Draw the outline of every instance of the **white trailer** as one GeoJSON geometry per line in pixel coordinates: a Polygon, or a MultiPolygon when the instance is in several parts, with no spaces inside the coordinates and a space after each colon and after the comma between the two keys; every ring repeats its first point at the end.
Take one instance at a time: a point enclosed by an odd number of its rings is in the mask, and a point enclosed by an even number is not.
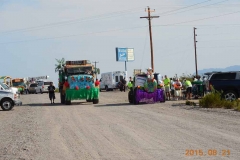
{"type": "Polygon", "coordinates": [[[117,86],[120,81],[124,78],[126,78],[127,73],[125,72],[127,71],[112,71],[114,72],[109,72],[103,73],[101,74],[100,85],[100,91],[104,90],[108,91],[110,90],[117,89],[117,86]]]}

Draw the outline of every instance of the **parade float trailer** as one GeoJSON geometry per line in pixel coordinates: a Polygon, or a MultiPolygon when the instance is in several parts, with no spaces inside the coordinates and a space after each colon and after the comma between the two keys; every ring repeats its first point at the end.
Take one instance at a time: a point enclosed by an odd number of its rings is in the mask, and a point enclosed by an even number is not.
{"type": "Polygon", "coordinates": [[[90,61],[86,60],[80,60],[78,61],[66,61],[66,63],[62,70],[59,70],[59,88],[61,103],[63,104],[70,105],[72,100],[81,100],[85,99],[88,102],[93,102],[93,104],[97,104],[99,101],[99,88],[94,86],[94,79],[95,75],[94,72],[94,68],[90,61]]]}
{"type": "Polygon", "coordinates": [[[141,74],[136,74],[133,79],[133,86],[130,90],[128,94],[128,97],[129,103],[135,104],[139,104],[140,102],[151,103],[161,102],[165,102],[165,95],[164,90],[162,84],[160,84],[160,81],[161,75],[157,73],[154,73],[154,79],[151,79],[149,82],[148,75],[144,73],[139,73],[141,74]],[[155,78],[155,82],[154,80],[155,78]]]}

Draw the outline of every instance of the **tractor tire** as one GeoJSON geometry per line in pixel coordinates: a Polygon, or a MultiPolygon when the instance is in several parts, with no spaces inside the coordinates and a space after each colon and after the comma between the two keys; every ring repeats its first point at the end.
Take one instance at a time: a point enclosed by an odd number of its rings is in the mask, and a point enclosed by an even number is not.
{"type": "Polygon", "coordinates": [[[93,104],[98,104],[99,103],[99,99],[94,99],[92,100],[93,104]]]}

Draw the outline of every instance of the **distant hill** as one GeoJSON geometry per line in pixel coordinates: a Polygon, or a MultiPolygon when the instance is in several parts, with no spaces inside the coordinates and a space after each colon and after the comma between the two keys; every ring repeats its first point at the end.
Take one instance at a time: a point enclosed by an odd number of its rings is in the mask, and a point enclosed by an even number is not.
{"type": "MultiPolygon", "coordinates": [[[[240,65],[236,65],[232,66],[224,68],[210,68],[208,69],[198,70],[198,74],[201,75],[207,72],[218,71],[224,72],[231,71],[240,71],[240,65]]],[[[195,76],[195,73],[194,74],[195,76]]]]}

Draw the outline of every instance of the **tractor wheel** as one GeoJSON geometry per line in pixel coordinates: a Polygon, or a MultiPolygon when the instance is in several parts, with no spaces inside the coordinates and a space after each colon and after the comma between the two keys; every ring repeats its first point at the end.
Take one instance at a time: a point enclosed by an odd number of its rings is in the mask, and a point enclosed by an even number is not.
{"type": "Polygon", "coordinates": [[[94,99],[92,100],[93,104],[98,104],[99,103],[99,99],[94,99]]]}

